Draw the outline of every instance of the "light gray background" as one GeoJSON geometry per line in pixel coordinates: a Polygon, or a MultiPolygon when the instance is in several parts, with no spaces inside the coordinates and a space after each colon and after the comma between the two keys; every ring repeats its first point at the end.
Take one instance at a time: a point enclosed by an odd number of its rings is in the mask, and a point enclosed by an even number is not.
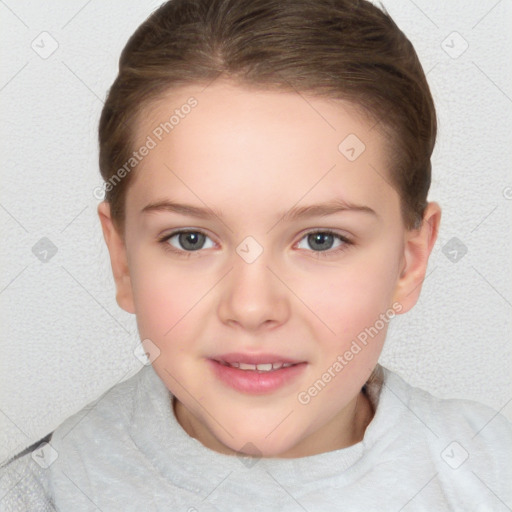
{"type": "MultiPolygon", "coordinates": [[[[1,167],[0,222],[3,234],[0,291],[1,336],[0,461],[41,438],[110,387],[132,375],[143,367],[133,352],[138,343],[135,319],[117,307],[106,247],[102,238],[93,189],[101,184],[97,163],[97,125],[106,92],[116,75],[119,53],[133,31],[161,2],[79,0],[60,2],[0,0],[0,35],[1,167]],[[53,257],[36,245],[45,236],[58,250],[53,257]],[[53,44],[59,47],[49,56],[53,44]]],[[[383,4],[416,47],[428,78],[438,111],[439,135],[433,158],[434,177],[430,197],[443,207],[441,232],[433,253],[420,301],[412,312],[394,319],[380,363],[401,374],[406,380],[442,397],[474,399],[494,407],[512,419],[511,340],[511,240],[512,178],[511,174],[512,134],[512,1],[385,0],[383,4]],[[454,236],[468,249],[466,255],[453,245],[454,236]]]]}

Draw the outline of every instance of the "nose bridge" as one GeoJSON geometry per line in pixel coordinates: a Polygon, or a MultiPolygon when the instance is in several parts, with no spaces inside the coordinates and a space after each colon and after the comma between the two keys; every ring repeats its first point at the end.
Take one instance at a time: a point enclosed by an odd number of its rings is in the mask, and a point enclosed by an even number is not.
{"type": "Polygon", "coordinates": [[[248,237],[238,245],[232,259],[232,269],[227,278],[227,282],[222,294],[219,307],[219,316],[224,323],[236,323],[247,329],[253,330],[263,325],[284,323],[289,312],[286,288],[273,274],[269,267],[273,266],[269,260],[269,255],[259,243],[252,237],[248,237]]]}

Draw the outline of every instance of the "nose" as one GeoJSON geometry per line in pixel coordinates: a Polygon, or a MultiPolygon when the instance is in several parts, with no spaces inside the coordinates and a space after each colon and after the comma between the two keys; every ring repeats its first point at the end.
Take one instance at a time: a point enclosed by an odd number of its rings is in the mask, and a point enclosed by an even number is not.
{"type": "Polygon", "coordinates": [[[286,287],[276,276],[276,271],[269,265],[264,252],[257,260],[251,263],[246,262],[236,253],[233,258],[233,268],[225,278],[218,308],[218,315],[222,322],[231,326],[235,326],[248,331],[255,331],[274,328],[286,322],[290,314],[290,305],[286,287]]]}

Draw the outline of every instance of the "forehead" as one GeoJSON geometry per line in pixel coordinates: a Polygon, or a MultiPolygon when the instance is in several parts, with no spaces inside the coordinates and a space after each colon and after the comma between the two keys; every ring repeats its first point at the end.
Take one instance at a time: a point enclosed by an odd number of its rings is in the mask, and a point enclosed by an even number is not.
{"type": "Polygon", "coordinates": [[[274,205],[291,206],[300,201],[313,202],[330,197],[339,197],[350,202],[364,203],[371,207],[396,209],[398,197],[389,180],[387,167],[388,141],[364,112],[349,102],[315,97],[297,93],[266,91],[237,86],[225,81],[206,86],[193,85],[171,91],[144,111],[136,128],[136,149],[151,139],[152,148],[137,166],[128,194],[134,206],[142,208],[145,203],[171,196],[197,203],[201,202],[228,210],[232,204],[238,213],[242,206],[257,213],[263,200],[268,210],[274,205]]]}

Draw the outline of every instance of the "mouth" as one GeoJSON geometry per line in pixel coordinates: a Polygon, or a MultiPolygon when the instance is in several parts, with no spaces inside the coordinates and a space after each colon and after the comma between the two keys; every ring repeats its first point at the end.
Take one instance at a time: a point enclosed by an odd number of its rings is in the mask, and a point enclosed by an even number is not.
{"type": "Polygon", "coordinates": [[[251,355],[245,354],[228,354],[207,359],[215,377],[223,384],[237,391],[250,394],[263,394],[272,392],[288,385],[302,373],[307,365],[305,361],[293,360],[270,354],[251,355]]]}

